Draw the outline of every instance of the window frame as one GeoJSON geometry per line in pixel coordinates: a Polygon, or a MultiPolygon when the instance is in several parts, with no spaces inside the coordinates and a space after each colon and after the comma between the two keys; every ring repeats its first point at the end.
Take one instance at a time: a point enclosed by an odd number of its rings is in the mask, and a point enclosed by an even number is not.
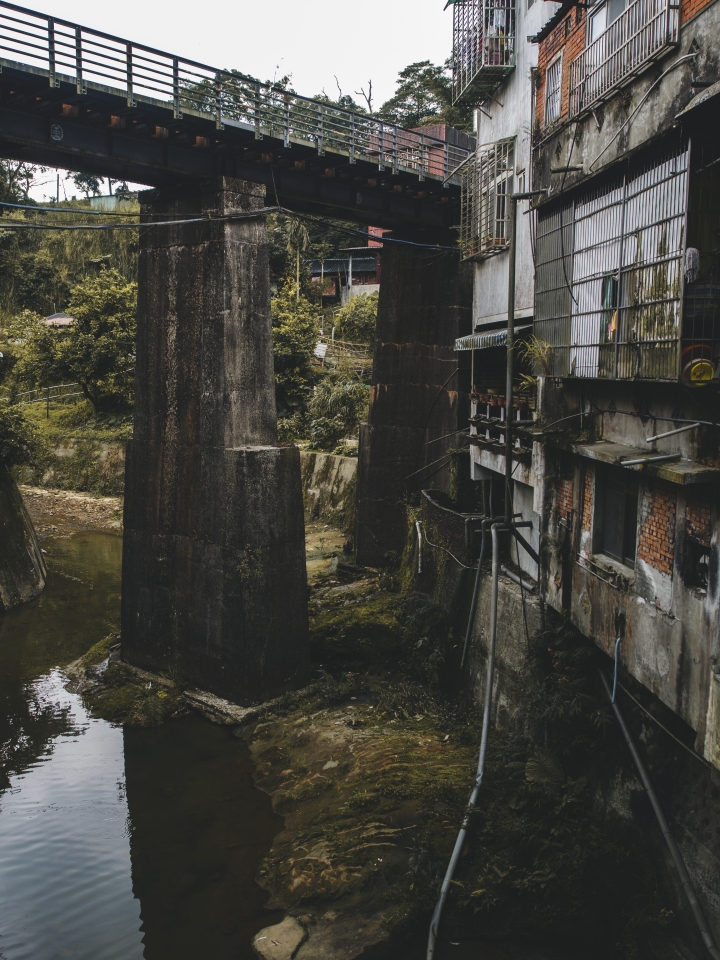
{"type": "Polygon", "coordinates": [[[593,524],[593,554],[605,558],[634,572],[636,567],[639,539],[641,491],[638,477],[621,468],[606,467],[596,471],[593,524]],[[623,498],[621,533],[617,536],[622,548],[619,552],[613,552],[608,548],[606,514],[608,497],[614,494],[623,498]],[[633,545],[632,557],[627,548],[631,533],[633,545]],[[627,525],[631,518],[632,526],[627,525]]]}
{"type": "Polygon", "coordinates": [[[562,90],[563,72],[564,50],[560,50],[548,64],[545,71],[544,110],[544,124],[546,127],[560,119],[562,112],[562,90]],[[557,99],[557,114],[550,119],[548,115],[549,95],[550,88],[549,81],[553,69],[558,69],[558,74],[557,87],[555,92],[557,99]]]}

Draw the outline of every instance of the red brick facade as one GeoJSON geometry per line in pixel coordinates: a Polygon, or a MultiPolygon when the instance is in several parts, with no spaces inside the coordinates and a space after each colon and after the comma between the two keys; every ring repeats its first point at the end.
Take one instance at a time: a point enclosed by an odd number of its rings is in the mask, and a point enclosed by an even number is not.
{"type": "Polygon", "coordinates": [[[704,546],[709,547],[711,535],[711,506],[709,498],[696,495],[687,501],[686,510],[686,526],[687,534],[699,540],[704,546]]]}
{"type": "Polygon", "coordinates": [[[643,560],[664,574],[672,575],[673,567],[675,539],[676,501],[676,494],[672,486],[659,483],[653,487],[647,488],[642,499],[640,514],[640,531],[637,554],[639,559],[643,560]]]}
{"type": "Polygon", "coordinates": [[[567,519],[571,515],[573,499],[573,482],[570,480],[560,480],[557,491],[556,502],[558,517],[563,519],[567,519]]]}
{"type": "MultiPolygon", "coordinates": [[[[584,50],[586,35],[586,17],[583,8],[577,6],[572,8],[566,16],[539,45],[536,106],[536,125],[538,130],[545,128],[545,81],[547,67],[561,50],[563,54],[560,118],[555,123],[561,123],[566,120],[569,106],[569,73],[570,63],[584,50]]],[[[681,26],[714,0],[681,0],[680,21],[681,26]]]]}
{"type": "Polygon", "coordinates": [[[592,490],[593,474],[590,468],[587,466],[584,478],[582,505],[582,529],[589,531],[592,529],[592,519],[593,499],[592,490]]]}

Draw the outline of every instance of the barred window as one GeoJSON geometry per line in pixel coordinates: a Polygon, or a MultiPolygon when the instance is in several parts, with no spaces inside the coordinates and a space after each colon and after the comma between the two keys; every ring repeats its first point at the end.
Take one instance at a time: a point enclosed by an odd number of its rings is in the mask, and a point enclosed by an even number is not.
{"type": "Polygon", "coordinates": [[[467,164],[463,173],[461,201],[461,229],[460,241],[464,258],[485,258],[506,249],[508,245],[509,203],[508,196],[513,191],[514,139],[508,139],[480,149],[471,163],[467,164]]]}
{"type": "Polygon", "coordinates": [[[560,118],[561,106],[562,57],[561,55],[548,66],[546,73],[545,96],[545,120],[546,126],[560,118]]]}

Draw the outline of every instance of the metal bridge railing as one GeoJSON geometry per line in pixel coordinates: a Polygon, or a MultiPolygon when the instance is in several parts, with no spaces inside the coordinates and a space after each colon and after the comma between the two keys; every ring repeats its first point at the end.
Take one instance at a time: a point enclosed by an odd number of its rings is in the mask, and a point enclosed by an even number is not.
{"type": "MultiPolygon", "coordinates": [[[[331,103],[303,97],[234,71],[222,70],[5,2],[0,2],[0,50],[3,64],[48,76],[50,85],[56,87],[62,82],[75,84],[79,95],[94,89],[122,96],[131,108],[142,102],[171,109],[176,120],[186,115],[214,120],[218,129],[231,125],[253,131],[257,140],[267,136],[282,139],[286,147],[295,144],[315,147],[319,156],[329,153],[348,157],[351,164],[359,160],[375,163],[379,171],[404,172],[443,181],[466,157],[469,151],[439,139],[404,129],[367,114],[339,108],[331,103]]],[[[450,177],[449,182],[458,182],[457,177],[450,177]]]]}
{"type": "Polygon", "coordinates": [[[679,3],[671,0],[635,0],[613,23],[570,64],[570,116],[575,116],[600,100],[666,49],[678,43],[679,3]]]}

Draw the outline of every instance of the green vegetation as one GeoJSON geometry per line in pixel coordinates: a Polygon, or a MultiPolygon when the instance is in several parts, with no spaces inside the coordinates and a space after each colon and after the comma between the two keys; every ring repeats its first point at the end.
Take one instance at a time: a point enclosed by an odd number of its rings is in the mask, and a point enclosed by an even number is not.
{"type": "Polygon", "coordinates": [[[21,408],[7,399],[0,396],[0,465],[8,468],[28,464],[34,461],[38,454],[39,446],[37,433],[32,423],[25,417],[21,408]]]}
{"type": "Polygon", "coordinates": [[[472,107],[466,104],[452,104],[451,62],[446,62],[444,66],[433,65],[430,61],[421,61],[409,65],[399,72],[395,95],[384,103],[378,112],[379,116],[407,129],[431,124],[446,123],[462,131],[472,131],[472,107]]]}
{"type": "Polygon", "coordinates": [[[379,296],[378,292],[368,294],[362,294],[353,298],[343,307],[339,310],[334,319],[339,338],[350,343],[374,346],[379,296]]]}
{"type": "Polygon", "coordinates": [[[349,437],[357,432],[358,425],[366,416],[369,403],[369,387],[357,379],[346,379],[331,377],[326,377],[316,386],[308,405],[308,427],[312,448],[322,450],[334,450],[343,438],[349,437]]]}
{"type": "Polygon", "coordinates": [[[271,302],[277,411],[280,419],[304,414],[312,387],[318,376],[317,369],[313,363],[313,352],[317,343],[319,326],[317,310],[305,296],[297,296],[294,282],[288,279],[277,296],[271,302]]]}
{"type": "Polygon", "coordinates": [[[64,383],[78,383],[83,394],[97,412],[101,408],[129,408],[133,403],[137,285],[124,279],[118,271],[110,269],[86,279],[73,288],[68,304],[68,310],[75,321],[70,327],[62,328],[47,326],[40,317],[27,311],[6,325],[14,339],[13,350],[15,360],[10,375],[11,382],[30,389],[64,383]]]}

